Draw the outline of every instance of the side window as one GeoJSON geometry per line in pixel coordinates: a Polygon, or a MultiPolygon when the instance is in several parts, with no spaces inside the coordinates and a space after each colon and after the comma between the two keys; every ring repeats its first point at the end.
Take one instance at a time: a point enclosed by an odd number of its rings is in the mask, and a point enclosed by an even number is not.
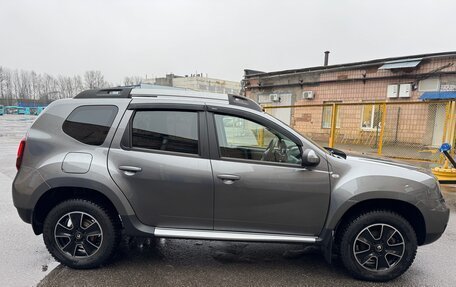
{"type": "Polygon", "coordinates": [[[91,145],[101,145],[105,140],[111,126],[117,114],[118,110],[117,106],[103,106],[81,106],[74,109],[64,122],[62,128],[66,134],[83,143],[91,145]]]}
{"type": "Polygon", "coordinates": [[[244,118],[229,115],[215,114],[215,120],[220,152],[221,157],[273,162],[301,164],[301,155],[300,148],[291,140],[280,133],[262,125],[244,118]]]}
{"type": "Polygon", "coordinates": [[[178,111],[137,111],[134,117],[132,127],[132,147],[144,148],[149,149],[194,154],[199,154],[198,129],[198,115],[196,112],[178,111]]]}

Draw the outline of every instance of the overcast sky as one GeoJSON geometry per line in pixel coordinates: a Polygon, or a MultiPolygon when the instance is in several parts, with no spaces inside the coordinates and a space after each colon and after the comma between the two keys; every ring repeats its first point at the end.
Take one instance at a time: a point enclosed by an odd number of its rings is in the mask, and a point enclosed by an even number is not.
{"type": "Polygon", "coordinates": [[[456,50],[455,24],[456,1],[346,0],[320,1],[256,0],[197,0],[191,1],[155,0],[81,0],[77,1],[63,0],[0,0],[0,66],[16,69],[33,70],[54,75],[66,75],[81,74],[87,70],[101,70],[109,82],[120,83],[125,76],[160,76],[172,72],[176,74],[207,73],[212,77],[240,81],[245,68],[269,71],[322,65],[324,50],[331,50],[330,64],[334,64],[386,57],[456,50]]]}

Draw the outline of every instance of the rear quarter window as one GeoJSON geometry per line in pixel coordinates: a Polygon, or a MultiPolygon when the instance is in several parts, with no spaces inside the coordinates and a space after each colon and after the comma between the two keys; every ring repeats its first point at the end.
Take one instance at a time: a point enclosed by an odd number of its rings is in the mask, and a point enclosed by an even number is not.
{"type": "Polygon", "coordinates": [[[111,126],[117,114],[118,110],[117,106],[105,105],[100,105],[98,106],[81,106],[74,109],[64,122],[62,128],[64,133],[81,142],[90,145],[101,145],[105,140],[111,126]]]}

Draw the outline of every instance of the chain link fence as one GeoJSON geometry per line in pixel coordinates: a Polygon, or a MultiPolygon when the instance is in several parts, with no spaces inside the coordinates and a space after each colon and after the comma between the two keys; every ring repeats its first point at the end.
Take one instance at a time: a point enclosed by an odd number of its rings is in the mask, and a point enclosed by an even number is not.
{"type": "Polygon", "coordinates": [[[449,102],[442,101],[434,102],[376,102],[342,103],[338,102],[313,105],[305,105],[264,107],[265,111],[277,117],[305,136],[309,137],[323,146],[328,146],[347,151],[388,157],[392,158],[431,163],[441,163],[443,159],[438,150],[445,138],[446,126],[449,116],[449,102]],[[280,117],[280,115],[288,115],[289,119],[280,117]],[[292,112],[286,113],[286,108],[292,112]]]}

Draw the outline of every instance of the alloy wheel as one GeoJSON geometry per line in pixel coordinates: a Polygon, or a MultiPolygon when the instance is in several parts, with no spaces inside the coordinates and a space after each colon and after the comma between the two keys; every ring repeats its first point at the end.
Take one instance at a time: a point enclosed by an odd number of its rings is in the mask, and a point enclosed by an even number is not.
{"type": "Polygon", "coordinates": [[[401,260],[404,255],[406,246],[402,234],[394,227],[390,225],[382,223],[379,223],[368,226],[358,233],[353,245],[353,254],[359,265],[370,271],[385,271],[397,265],[401,260]]]}
{"type": "Polygon", "coordinates": [[[103,239],[103,231],[98,221],[94,217],[87,213],[79,211],[75,211],[67,213],[60,218],[57,222],[54,229],[54,237],[58,247],[64,253],[72,257],[83,258],[92,256],[100,249],[103,239]]]}

